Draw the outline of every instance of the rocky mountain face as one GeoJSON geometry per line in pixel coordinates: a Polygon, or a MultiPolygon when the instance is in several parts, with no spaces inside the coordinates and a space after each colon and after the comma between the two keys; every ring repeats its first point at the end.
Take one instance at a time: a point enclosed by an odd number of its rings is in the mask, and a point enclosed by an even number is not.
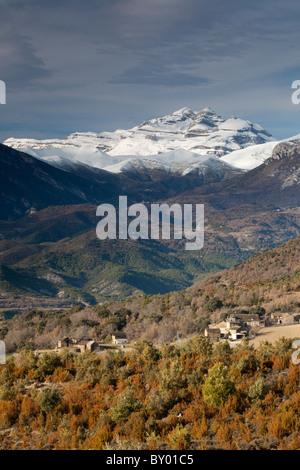
{"type": "Polygon", "coordinates": [[[296,141],[289,141],[280,143],[274,147],[271,157],[267,160],[259,167],[243,175],[234,185],[240,191],[244,190],[250,200],[257,201],[261,198],[266,202],[272,203],[282,208],[295,205],[298,206],[300,198],[300,143],[296,141]]]}
{"type": "Polygon", "coordinates": [[[211,204],[215,207],[219,206],[224,208],[235,207],[246,204],[254,204],[258,207],[270,205],[281,209],[298,206],[300,198],[300,144],[298,139],[283,141],[275,146],[269,158],[263,163],[257,167],[244,173],[214,185],[207,185],[203,187],[193,188],[184,195],[189,200],[194,201],[201,198],[211,204]]]}

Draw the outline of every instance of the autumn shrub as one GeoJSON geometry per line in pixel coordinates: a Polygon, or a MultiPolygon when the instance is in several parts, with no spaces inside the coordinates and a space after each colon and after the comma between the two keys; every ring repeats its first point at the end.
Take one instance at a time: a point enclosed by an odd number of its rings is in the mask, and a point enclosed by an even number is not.
{"type": "Polygon", "coordinates": [[[104,447],[111,442],[113,435],[111,431],[111,429],[109,425],[105,425],[102,429],[98,430],[96,434],[87,439],[84,446],[86,449],[97,450],[103,450],[104,447]]]}
{"type": "Polygon", "coordinates": [[[94,385],[102,379],[101,362],[100,358],[96,354],[92,352],[87,351],[84,353],[76,356],[74,362],[76,369],[76,380],[81,381],[94,385]]]}
{"type": "Polygon", "coordinates": [[[216,437],[223,447],[230,449],[231,447],[232,434],[233,432],[230,426],[229,427],[229,423],[225,422],[220,426],[219,427],[216,433],[216,437]]]}
{"type": "Polygon", "coordinates": [[[154,416],[158,419],[163,418],[174,405],[177,402],[178,398],[171,390],[153,390],[148,394],[146,402],[147,410],[149,414],[154,416]]]}
{"type": "Polygon", "coordinates": [[[19,416],[19,422],[24,426],[28,424],[38,415],[39,411],[39,407],[37,403],[29,396],[24,396],[22,401],[21,408],[19,416]]]}
{"type": "Polygon", "coordinates": [[[36,368],[36,363],[37,365],[38,359],[36,355],[35,355],[33,351],[29,351],[23,350],[25,351],[22,351],[18,354],[17,355],[15,359],[15,365],[16,365],[18,369],[20,369],[24,371],[24,373],[28,373],[28,371],[36,368]]]}
{"type": "Polygon", "coordinates": [[[61,360],[59,356],[54,352],[49,352],[51,353],[46,353],[41,355],[38,360],[36,366],[37,364],[37,368],[35,372],[35,378],[41,381],[45,380],[47,376],[49,376],[53,374],[56,368],[60,366],[61,364],[61,360]]]}
{"type": "Polygon", "coordinates": [[[128,388],[115,400],[115,404],[112,408],[111,413],[112,411],[112,417],[115,422],[117,422],[121,420],[125,420],[131,413],[136,412],[140,410],[142,406],[141,402],[136,399],[132,390],[128,388]]]}
{"type": "Polygon", "coordinates": [[[199,440],[208,435],[209,426],[208,421],[204,415],[201,420],[194,423],[192,428],[191,431],[191,435],[194,439],[199,440]]]}
{"type": "Polygon", "coordinates": [[[117,423],[114,432],[118,435],[123,439],[136,442],[144,442],[146,437],[145,426],[145,416],[143,411],[137,411],[139,412],[134,412],[130,414],[130,415],[126,421],[121,421],[117,423]]]}
{"type": "Polygon", "coordinates": [[[18,409],[16,405],[15,401],[0,401],[0,429],[4,429],[9,427],[13,425],[16,421],[18,417],[18,409]]]}
{"type": "Polygon", "coordinates": [[[152,450],[152,451],[156,450],[160,450],[160,444],[161,440],[159,436],[158,437],[154,431],[147,436],[146,443],[147,441],[148,450],[152,450]]]}
{"type": "Polygon", "coordinates": [[[256,370],[258,367],[259,362],[257,360],[254,354],[249,354],[249,355],[240,359],[237,365],[237,369],[243,374],[249,374],[249,373],[253,374],[256,370]]]}
{"type": "Polygon", "coordinates": [[[215,407],[223,406],[227,399],[230,394],[234,393],[235,389],[234,383],[230,379],[228,375],[228,370],[221,362],[220,364],[216,364],[209,370],[208,375],[203,387],[203,393],[205,402],[215,407]]]}
{"type": "Polygon", "coordinates": [[[51,381],[55,383],[64,383],[70,381],[72,376],[71,375],[69,371],[62,367],[57,367],[52,375],[51,380],[51,381]]]}
{"type": "Polygon", "coordinates": [[[167,439],[170,444],[171,448],[174,450],[186,450],[190,449],[191,440],[191,436],[190,432],[187,428],[180,425],[178,425],[168,434],[167,439]]]}
{"type": "Polygon", "coordinates": [[[273,365],[273,369],[279,371],[283,371],[286,367],[288,365],[289,359],[283,356],[274,356],[272,359],[273,365]]]}
{"type": "Polygon", "coordinates": [[[198,335],[189,339],[185,342],[183,343],[182,347],[182,351],[202,357],[211,357],[212,353],[213,347],[212,343],[205,338],[204,336],[198,335]]]}
{"type": "Polygon", "coordinates": [[[185,378],[182,364],[178,358],[174,358],[173,360],[168,359],[161,362],[158,373],[158,378],[161,390],[172,390],[185,387],[186,382],[186,378],[185,378]]]}
{"type": "Polygon", "coordinates": [[[229,365],[230,364],[232,351],[228,342],[219,342],[214,345],[212,356],[215,361],[218,362],[222,362],[227,365],[229,365]]]}
{"type": "Polygon", "coordinates": [[[14,397],[14,391],[7,385],[4,385],[0,386],[0,401],[3,401],[11,399],[14,397]]]}
{"type": "Polygon", "coordinates": [[[39,400],[39,404],[41,408],[46,414],[51,413],[60,402],[61,400],[61,396],[59,392],[56,387],[52,386],[52,387],[45,388],[41,393],[40,399],[39,400]]]}
{"type": "Polygon", "coordinates": [[[248,390],[248,396],[252,401],[263,400],[267,393],[268,393],[268,389],[265,384],[263,379],[259,377],[254,383],[248,390]]]}
{"type": "Polygon", "coordinates": [[[211,313],[215,311],[216,310],[221,308],[223,304],[221,300],[216,297],[207,297],[204,303],[204,308],[206,312],[211,313]]]}

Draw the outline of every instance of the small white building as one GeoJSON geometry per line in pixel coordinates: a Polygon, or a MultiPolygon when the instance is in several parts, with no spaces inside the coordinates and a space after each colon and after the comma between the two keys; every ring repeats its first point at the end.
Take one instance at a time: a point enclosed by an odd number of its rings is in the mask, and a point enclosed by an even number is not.
{"type": "Polygon", "coordinates": [[[232,340],[236,340],[241,339],[245,336],[245,334],[240,327],[233,327],[229,329],[230,336],[232,340]]]}
{"type": "Polygon", "coordinates": [[[124,344],[128,343],[128,340],[125,333],[114,333],[112,336],[112,343],[115,344],[124,344]]]}

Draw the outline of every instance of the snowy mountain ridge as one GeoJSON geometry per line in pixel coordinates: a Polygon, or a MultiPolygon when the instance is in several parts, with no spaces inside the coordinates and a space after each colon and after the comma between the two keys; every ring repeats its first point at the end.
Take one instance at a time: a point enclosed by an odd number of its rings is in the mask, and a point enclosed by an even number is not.
{"type": "Polygon", "coordinates": [[[217,171],[231,168],[235,170],[247,171],[259,165],[269,158],[277,142],[273,140],[272,136],[261,126],[239,118],[233,117],[224,120],[208,107],[198,111],[193,111],[188,108],[183,108],[171,114],[144,122],[128,130],[118,129],[113,132],[103,132],[99,133],[87,132],[76,132],[63,139],[49,139],[43,140],[10,138],[6,140],[4,144],[43,160],[54,166],[62,168],[77,162],[114,173],[129,173],[140,171],[162,170],[171,173],[177,173],[184,175],[197,171],[204,171],[207,165],[214,167],[217,171]]]}

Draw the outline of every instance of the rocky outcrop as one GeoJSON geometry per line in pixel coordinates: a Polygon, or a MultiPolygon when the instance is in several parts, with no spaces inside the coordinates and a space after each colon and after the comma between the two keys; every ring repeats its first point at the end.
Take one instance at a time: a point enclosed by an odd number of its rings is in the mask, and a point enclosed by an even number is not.
{"type": "Polygon", "coordinates": [[[270,163],[275,160],[292,159],[295,157],[299,156],[300,159],[300,141],[288,141],[286,142],[281,142],[274,147],[271,157],[268,159],[266,163],[270,163]]]}

